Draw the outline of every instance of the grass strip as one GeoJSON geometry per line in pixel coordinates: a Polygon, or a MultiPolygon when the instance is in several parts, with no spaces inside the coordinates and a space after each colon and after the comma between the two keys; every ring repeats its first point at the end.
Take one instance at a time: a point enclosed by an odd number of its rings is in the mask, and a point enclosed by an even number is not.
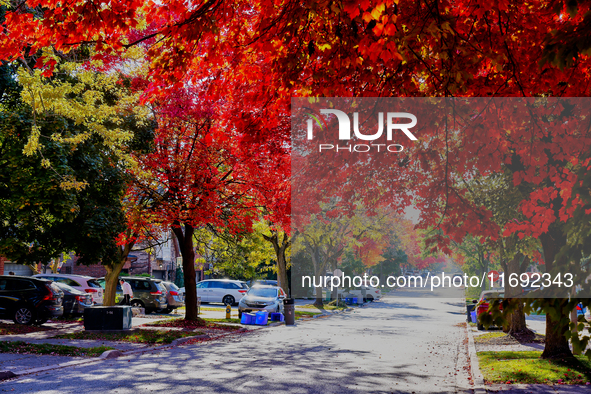
{"type": "Polygon", "coordinates": [[[64,356],[77,357],[97,357],[107,350],[112,350],[112,347],[103,346],[86,348],[64,345],[42,344],[32,344],[21,341],[0,341],[0,352],[3,353],[28,354],[43,355],[64,356]]]}
{"type": "Polygon", "coordinates": [[[36,326],[29,325],[15,324],[4,323],[0,323],[0,335],[19,335],[28,334],[34,332],[46,331],[53,330],[53,328],[36,326]]]}
{"type": "MultiPolygon", "coordinates": [[[[242,328],[239,326],[223,324],[216,324],[216,322],[226,322],[226,319],[218,319],[210,318],[206,319],[202,318],[198,318],[197,320],[193,321],[186,320],[182,318],[172,318],[170,319],[162,320],[150,323],[146,323],[145,326],[172,327],[187,329],[200,329],[198,328],[214,329],[233,330],[242,328]]],[[[230,319],[233,320],[239,320],[237,319],[230,319]]]]}
{"type": "Polygon", "coordinates": [[[180,338],[198,335],[202,335],[202,332],[170,331],[166,330],[147,330],[137,329],[139,330],[116,332],[88,332],[84,331],[73,333],[55,336],[55,338],[66,339],[89,340],[114,341],[147,344],[168,344],[175,340],[180,338]]]}
{"type": "Polygon", "coordinates": [[[321,314],[320,312],[304,311],[296,310],[295,313],[296,318],[305,317],[310,317],[321,314]]]}
{"type": "Polygon", "coordinates": [[[491,339],[496,338],[504,337],[508,335],[503,332],[490,332],[492,333],[487,333],[479,335],[474,335],[474,339],[475,343],[484,343],[491,339]]]}
{"type": "Polygon", "coordinates": [[[329,305],[324,304],[322,308],[319,308],[313,304],[308,304],[304,305],[297,305],[295,310],[300,309],[306,309],[325,310],[340,310],[347,309],[348,307],[329,305]]]}
{"type": "Polygon", "coordinates": [[[232,318],[228,319],[222,318],[201,318],[207,322],[212,322],[231,323],[240,324],[241,320],[238,318],[232,318]]]}
{"type": "Polygon", "coordinates": [[[501,351],[497,352],[478,352],[481,373],[487,383],[515,383],[534,384],[538,383],[547,384],[586,384],[591,381],[591,361],[585,356],[576,356],[575,358],[551,360],[541,359],[541,351],[501,351]]]}

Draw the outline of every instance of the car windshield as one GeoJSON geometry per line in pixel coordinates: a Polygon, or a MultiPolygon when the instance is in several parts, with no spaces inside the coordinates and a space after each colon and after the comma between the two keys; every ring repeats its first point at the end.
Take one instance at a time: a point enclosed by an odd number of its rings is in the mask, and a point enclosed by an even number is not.
{"type": "Polygon", "coordinates": [[[60,282],[54,282],[54,284],[60,288],[60,289],[65,290],[71,293],[76,292],[78,291],[76,290],[70,286],[60,282]]]}
{"type": "Polygon", "coordinates": [[[93,279],[89,279],[87,282],[88,286],[92,288],[102,288],[102,286],[96,281],[98,280],[93,279]]]}
{"type": "Polygon", "coordinates": [[[259,297],[272,298],[277,297],[277,289],[273,288],[251,288],[248,293],[248,295],[253,296],[259,297]]]}

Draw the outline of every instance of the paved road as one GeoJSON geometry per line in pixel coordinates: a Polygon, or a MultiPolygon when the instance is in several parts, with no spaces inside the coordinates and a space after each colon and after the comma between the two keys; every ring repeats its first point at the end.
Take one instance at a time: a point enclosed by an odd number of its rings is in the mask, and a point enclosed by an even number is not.
{"type": "Polygon", "coordinates": [[[209,393],[250,393],[254,392],[285,393],[438,393],[463,392],[460,386],[468,387],[467,374],[463,371],[465,329],[457,325],[465,321],[464,303],[456,299],[412,298],[409,291],[349,312],[326,318],[313,319],[290,327],[282,326],[261,330],[238,337],[199,345],[178,347],[168,350],[112,360],[35,375],[31,375],[0,384],[0,389],[13,392],[64,393],[96,392],[131,393],[157,392],[178,393],[192,392],[209,393]]]}

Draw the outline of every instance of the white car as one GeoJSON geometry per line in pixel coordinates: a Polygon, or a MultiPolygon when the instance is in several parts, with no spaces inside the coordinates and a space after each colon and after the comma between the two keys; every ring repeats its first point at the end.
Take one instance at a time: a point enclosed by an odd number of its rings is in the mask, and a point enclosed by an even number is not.
{"type": "Polygon", "coordinates": [[[249,288],[246,282],[237,280],[223,279],[208,279],[197,283],[197,296],[201,298],[201,303],[222,303],[226,305],[236,305],[244,295],[248,292],[249,288]]]}
{"type": "Polygon", "coordinates": [[[92,295],[92,300],[95,305],[102,305],[103,301],[103,289],[96,280],[96,279],[89,276],[77,275],[55,274],[38,274],[32,276],[34,277],[47,279],[56,282],[68,285],[76,289],[92,295]]]}
{"type": "Polygon", "coordinates": [[[369,301],[378,300],[382,297],[382,294],[380,289],[370,286],[365,286],[363,285],[355,289],[349,291],[350,295],[358,297],[362,297],[362,290],[365,290],[365,300],[369,301]]]}

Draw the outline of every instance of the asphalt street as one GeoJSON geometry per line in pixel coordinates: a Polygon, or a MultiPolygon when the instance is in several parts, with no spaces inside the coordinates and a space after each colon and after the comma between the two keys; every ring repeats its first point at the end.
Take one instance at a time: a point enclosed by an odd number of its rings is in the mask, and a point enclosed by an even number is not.
{"type": "Polygon", "coordinates": [[[462,299],[417,298],[418,291],[407,290],[357,309],[330,317],[307,320],[294,326],[278,326],[219,341],[185,346],[57,370],[26,376],[0,384],[0,390],[15,392],[60,393],[102,392],[123,393],[163,392],[172,393],[254,393],[441,393],[464,392],[469,386],[465,357],[465,307],[462,299]]]}

